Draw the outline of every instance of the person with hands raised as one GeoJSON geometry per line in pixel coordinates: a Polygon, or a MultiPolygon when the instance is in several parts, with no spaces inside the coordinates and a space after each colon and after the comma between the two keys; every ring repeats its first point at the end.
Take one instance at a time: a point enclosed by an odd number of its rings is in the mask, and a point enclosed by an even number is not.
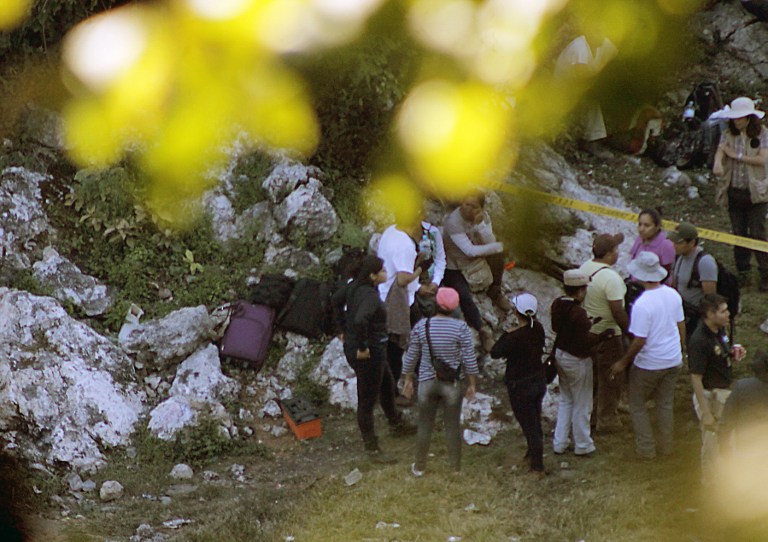
{"type": "Polygon", "coordinates": [[[404,358],[404,382],[402,394],[410,399],[414,393],[414,374],[418,366],[418,414],[415,461],[411,467],[412,474],[418,478],[424,474],[437,410],[442,406],[447,453],[450,467],[456,471],[460,470],[461,456],[461,443],[460,422],[462,395],[468,400],[474,399],[479,371],[474,351],[471,331],[465,321],[450,317],[459,304],[459,293],[452,288],[440,287],[436,294],[437,314],[433,317],[420,320],[413,329],[409,346],[404,358]],[[462,394],[461,373],[467,377],[468,384],[462,394]]]}

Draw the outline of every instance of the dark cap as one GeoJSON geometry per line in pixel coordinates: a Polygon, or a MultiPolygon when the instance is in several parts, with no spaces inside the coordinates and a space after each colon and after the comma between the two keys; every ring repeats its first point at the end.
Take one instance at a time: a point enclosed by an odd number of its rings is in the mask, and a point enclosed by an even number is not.
{"type": "Polygon", "coordinates": [[[685,241],[690,241],[698,239],[698,232],[695,226],[688,222],[681,222],[674,231],[669,233],[668,238],[675,243],[685,241]]]}
{"type": "Polygon", "coordinates": [[[624,235],[621,233],[613,235],[607,234],[601,234],[595,237],[593,241],[593,248],[592,246],[593,253],[596,258],[602,258],[612,251],[616,247],[622,243],[624,239],[624,235]]]}

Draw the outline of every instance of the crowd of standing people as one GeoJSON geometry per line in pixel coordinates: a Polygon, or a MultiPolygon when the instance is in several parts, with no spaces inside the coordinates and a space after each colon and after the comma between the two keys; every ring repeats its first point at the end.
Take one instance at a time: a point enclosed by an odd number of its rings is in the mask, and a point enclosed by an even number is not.
{"type": "MultiPolygon", "coordinates": [[[[541,412],[548,381],[544,363],[546,335],[538,316],[539,300],[528,291],[506,296],[502,289],[504,246],[494,235],[482,192],[468,195],[438,226],[421,220],[391,225],[381,236],[376,254],[362,258],[349,283],[332,297],[343,335],[346,358],[358,377],[358,423],[365,447],[374,461],[389,462],[395,459],[381,449],[374,427],[374,408],[379,403],[395,435],[416,435],[416,454],[410,472],[417,477],[424,475],[437,412],[442,409],[449,467],[459,471],[461,463],[460,415],[463,398],[473,399],[480,374],[472,330],[482,350],[507,361],[503,379],[512,411],[526,438],[527,450],[523,460],[538,477],[545,474],[541,412]],[[496,338],[481,316],[472,294],[482,291],[515,322],[496,338]],[[417,426],[406,421],[399,409],[417,397],[417,426]]],[[[673,453],[674,391],[686,361],[692,389],[692,399],[702,430],[702,483],[710,483],[718,449],[726,444],[716,436],[721,423],[731,436],[743,415],[743,403],[768,403],[768,396],[756,398],[765,387],[766,357],[760,352],[755,357],[756,382],[739,386],[741,401],[729,400],[733,383],[732,364],[745,358],[746,348],[732,344],[734,316],[725,297],[717,294],[718,264],[702,247],[697,227],[684,221],[666,235],[658,209],[642,209],[637,218],[638,235],[630,250],[629,277],[623,278],[615,269],[624,235],[601,232],[593,238],[591,259],[562,275],[564,294],[551,302],[551,327],[556,336],[552,349],[560,390],[557,419],[552,442],[553,453],[588,457],[598,452],[592,434],[621,431],[620,408],[627,409],[635,437],[635,453],[641,461],[673,453]]],[[[722,114],[730,120],[715,157],[713,173],[721,179],[717,199],[727,206],[734,233],[765,241],[765,217],[768,204],[768,133],[758,122],[763,115],[749,98],[737,98],[722,114]]],[[[737,246],[734,255],[741,285],[748,285],[751,251],[737,246]]],[[[760,273],[759,290],[768,290],[768,253],[754,250],[760,273]]]]}

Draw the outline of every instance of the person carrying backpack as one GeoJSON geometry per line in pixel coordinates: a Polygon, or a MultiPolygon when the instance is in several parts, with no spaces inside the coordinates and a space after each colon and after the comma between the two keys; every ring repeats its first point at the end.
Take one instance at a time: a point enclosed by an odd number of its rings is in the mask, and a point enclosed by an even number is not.
{"type": "MultiPolygon", "coordinates": [[[[753,101],[746,97],[739,97],[732,101],[729,108],[718,112],[719,118],[728,119],[728,127],[723,133],[715,156],[712,171],[719,179],[715,201],[727,207],[734,235],[767,241],[765,221],[768,208],[768,176],[765,171],[768,158],[768,131],[760,123],[765,113],[756,109],[753,101]]],[[[741,285],[745,285],[749,282],[751,267],[751,254],[755,254],[760,275],[759,291],[768,291],[768,253],[734,245],[734,258],[741,285]]]]}
{"type": "Polygon", "coordinates": [[[703,248],[699,244],[698,231],[694,225],[688,222],[681,222],[674,232],[669,233],[669,239],[673,241],[677,256],[672,273],[672,285],[678,292],[683,300],[683,305],[686,321],[686,342],[690,339],[691,335],[696,328],[700,318],[699,305],[705,294],[717,294],[718,267],[714,257],[704,252],[703,248]]]}

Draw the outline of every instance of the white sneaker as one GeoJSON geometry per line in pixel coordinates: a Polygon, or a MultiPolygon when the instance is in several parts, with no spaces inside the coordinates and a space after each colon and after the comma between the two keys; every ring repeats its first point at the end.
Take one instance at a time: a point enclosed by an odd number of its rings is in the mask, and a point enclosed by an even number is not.
{"type": "Polygon", "coordinates": [[[417,470],[414,462],[411,465],[411,472],[414,477],[418,478],[423,476],[425,471],[417,470]]]}

